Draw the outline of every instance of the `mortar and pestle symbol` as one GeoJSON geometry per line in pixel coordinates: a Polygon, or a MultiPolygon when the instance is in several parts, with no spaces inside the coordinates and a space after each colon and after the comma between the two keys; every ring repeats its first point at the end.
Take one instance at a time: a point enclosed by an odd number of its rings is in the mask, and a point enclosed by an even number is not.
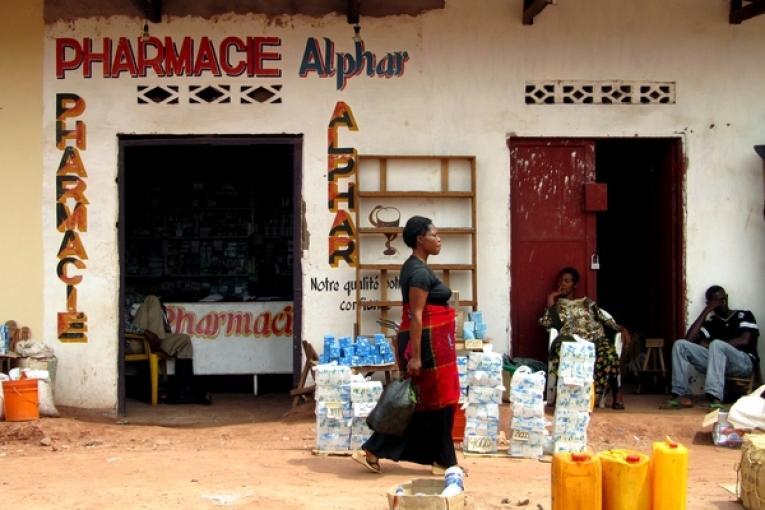
{"type": "MultiPolygon", "coordinates": [[[[369,221],[375,228],[392,227],[399,227],[401,213],[397,208],[389,206],[377,205],[371,211],[369,215],[369,221]]],[[[387,240],[385,243],[386,248],[383,252],[384,255],[391,256],[397,253],[397,249],[391,246],[391,242],[398,236],[398,232],[384,233],[387,240]]]]}

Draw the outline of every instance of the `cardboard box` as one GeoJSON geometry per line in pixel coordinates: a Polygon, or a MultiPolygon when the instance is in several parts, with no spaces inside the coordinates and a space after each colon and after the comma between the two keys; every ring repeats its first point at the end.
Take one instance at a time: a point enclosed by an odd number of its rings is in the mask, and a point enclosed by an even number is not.
{"type": "Polygon", "coordinates": [[[445,497],[440,495],[444,488],[444,483],[442,479],[414,479],[408,482],[391,487],[387,492],[389,510],[463,510],[465,506],[465,492],[453,496],[445,497]],[[399,487],[403,488],[403,494],[395,494],[399,487]]]}

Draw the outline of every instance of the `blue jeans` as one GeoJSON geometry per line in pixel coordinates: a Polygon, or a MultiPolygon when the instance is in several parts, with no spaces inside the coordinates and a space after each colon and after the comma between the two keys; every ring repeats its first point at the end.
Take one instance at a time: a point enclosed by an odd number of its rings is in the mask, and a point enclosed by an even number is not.
{"type": "Polygon", "coordinates": [[[688,391],[688,382],[689,378],[688,369],[689,364],[706,375],[704,391],[718,399],[723,400],[725,376],[738,377],[747,377],[752,374],[753,366],[751,356],[722,340],[713,340],[710,344],[708,349],[698,344],[681,339],[674,343],[672,351],[672,393],[678,395],[685,395],[688,391]]]}

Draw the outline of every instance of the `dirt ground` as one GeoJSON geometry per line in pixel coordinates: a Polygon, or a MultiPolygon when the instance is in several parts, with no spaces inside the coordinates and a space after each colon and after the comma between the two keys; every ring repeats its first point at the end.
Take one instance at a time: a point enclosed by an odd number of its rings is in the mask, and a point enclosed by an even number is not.
{"type": "MultiPolygon", "coordinates": [[[[430,476],[429,470],[414,464],[382,461],[383,475],[366,472],[348,457],[314,456],[315,428],[312,403],[305,403],[292,412],[287,395],[236,395],[216,395],[213,406],[151,406],[129,400],[126,418],[118,419],[111,413],[61,408],[62,418],[46,418],[31,422],[0,422],[0,490],[3,508],[43,509],[164,508],[204,509],[219,506],[271,509],[387,509],[386,489],[413,478],[430,476]]],[[[651,443],[668,435],[690,447],[688,509],[742,509],[720,484],[735,484],[740,451],[712,446],[710,432],[700,430],[704,408],[675,411],[658,411],[659,396],[627,396],[628,411],[596,410],[590,428],[590,444],[595,451],[619,446],[649,452],[651,443]]],[[[467,457],[458,451],[459,462],[470,471],[465,481],[468,509],[550,509],[550,464],[526,459],[467,457]],[[527,498],[530,502],[522,507],[515,504],[527,498]]],[[[505,404],[503,424],[508,427],[505,404]]]]}

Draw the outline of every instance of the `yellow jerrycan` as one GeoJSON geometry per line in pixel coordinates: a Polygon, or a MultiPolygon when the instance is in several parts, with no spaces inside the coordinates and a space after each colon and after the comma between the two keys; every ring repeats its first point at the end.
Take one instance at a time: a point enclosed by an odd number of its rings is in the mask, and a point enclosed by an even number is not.
{"type": "Polygon", "coordinates": [[[650,485],[650,460],[647,455],[634,451],[622,449],[614,449],[601,452],[598,456],[600,460],[602,472],[602,489],[603,493],[602,504],[603,510],[651,510],[650,485]]]}
{"type": "Polygon", "coordinates": [[[553,456],[552,469],[552,510],[602,510],[601,464],[597,456],[586,453],[566,453],[557,453],[553,456]]]}
{"type": "Polygon", "coordinates": [[[688,449],[668,437],[663,441],[653,442],[651,465],[651,483],[652,505],[653,510],[685,510],[687,498],[688,449]]]}

